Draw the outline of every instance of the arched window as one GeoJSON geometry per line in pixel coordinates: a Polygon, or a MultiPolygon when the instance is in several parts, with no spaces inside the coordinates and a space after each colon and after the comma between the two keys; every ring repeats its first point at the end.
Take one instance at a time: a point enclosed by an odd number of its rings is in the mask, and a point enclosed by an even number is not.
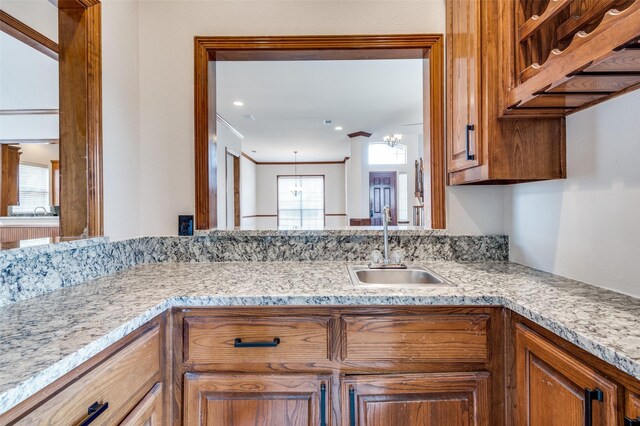
{"type": "Polygon", "coordinates": [[[368,165],[388,165],[407,164],[407,149],[406,145],[399,144],[394,147],[390,147],[386,142],[371,142],[368,147],[368,165]]]}

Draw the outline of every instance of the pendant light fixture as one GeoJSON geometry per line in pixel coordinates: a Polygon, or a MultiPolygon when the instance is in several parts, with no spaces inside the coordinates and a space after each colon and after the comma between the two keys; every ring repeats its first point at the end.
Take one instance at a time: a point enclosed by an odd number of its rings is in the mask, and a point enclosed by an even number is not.
{"type": "Polygon", "coordinates": [[[293,196],[297,198],[298,196],[302,194],[302,187],[301,180],[297,173],[297,155],[298,151],[294,151],[294,187],[291,192],[293,196]]]}
{"type": "Polygon", "coordinates": [[[392,148],[396,147],[401,139],[402,139],[402,135],[400,134],[392,134],[394,135],[390,135],[384,136],[383,140],[392,148]]]}

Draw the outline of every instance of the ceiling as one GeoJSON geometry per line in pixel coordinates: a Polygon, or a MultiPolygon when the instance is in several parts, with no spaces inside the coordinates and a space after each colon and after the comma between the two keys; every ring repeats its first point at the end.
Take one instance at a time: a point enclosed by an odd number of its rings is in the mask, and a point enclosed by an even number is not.
{"type": "Polygon", "coordinates": [[[373,134],[369,140],[381,140],[384,135],[394,133],[417,135],[422,133],[422,125],[406,126],[409,124],[422,123],[422,59],[378,60],[270,61],[219,61],[216,65],[217,112],[243,135],[242,151],[259,162],[282,161],[293,161],[293,150],[299,151],[298,161],[331,161],[342,160],[350,155],[349,133],[365,131],[373,134]],[[244,106],[234,106],[233,101],[242,101],[244,106]],[[332,120],[332,125],[322,124],[325,119],[332,120]],[[250,114],[255,120],[242,117],[250,114]],[[343,130],[335,130],[335,126],[341,126],[343,130]]]}

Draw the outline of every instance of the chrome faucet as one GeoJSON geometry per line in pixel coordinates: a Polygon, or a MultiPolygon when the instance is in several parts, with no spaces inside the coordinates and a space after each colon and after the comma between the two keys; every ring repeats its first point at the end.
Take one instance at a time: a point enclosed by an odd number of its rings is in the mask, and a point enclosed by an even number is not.
{"type": "Polygon", "coordinates": [[[394,261],[392,262],[389,255],[389,249],[388,226],[392,219],[390,206],[384,206],[382,214],[384,246],[383,254],[376,250],[372,254],[372,260],[368,267],[371,269],[405,269],[407,268],[406,264],[402,261],[402,255],[398,256],[394,256],[394,261]]]}
{"type": "Polygon", "coordinates": [[[391,210],[389,206],[384,206],[382,215],[383,225],[384,250],[384,256],[383,263],[386,265],[390,263],[389,256],[389,252],[388,229],[388,225],[391,221],[391,210]]]}

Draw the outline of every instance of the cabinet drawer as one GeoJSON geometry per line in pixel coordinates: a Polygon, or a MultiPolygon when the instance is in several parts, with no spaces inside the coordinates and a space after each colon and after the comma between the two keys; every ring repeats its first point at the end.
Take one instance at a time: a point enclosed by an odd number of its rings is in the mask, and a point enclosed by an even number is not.
{"type": "Polygon", "coordinates": [[[90,424],[93,426],[117,423],[125,417],[144,395],[151,381],[159,377],[160,367],[160,349],[159,328],[155,329],[142,336],[77,380],[23,418],[17,423],[23,425],[45,424],[58,425],[66,425],[79,424],[87,418],[89,407],[96,402],[102,405],[108,402],[108,407],[90,424]]]}
{"type": "Polygon", "coordinates": [[[184,323],[184,361],[191,363],[274,363],[297,362],[316,362],[329,359],[328,317],[297,317],[293,318],[279,317],[249,317],[239,318],[217,317],[188,317],[184,323]]]}
{"type": "Polygon", "coordinates": [[[489,316],[482,314],[477,315],[437,315],[415,316],[387,316],[383,317],[365,316],[343,316],[343,361],[367,361],[440,362],[473,361],[481,362],[489,360],[488,335],[489,316]]]}

